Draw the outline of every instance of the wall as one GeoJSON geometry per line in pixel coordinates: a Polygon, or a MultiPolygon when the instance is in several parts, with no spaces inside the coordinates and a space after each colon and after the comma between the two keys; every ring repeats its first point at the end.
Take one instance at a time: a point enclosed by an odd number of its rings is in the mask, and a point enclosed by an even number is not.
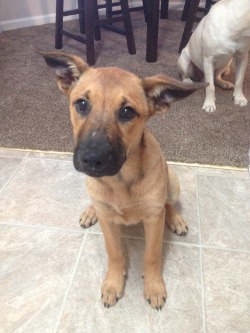
{"type": "MultiPolygon", "coordinates": [[[[55,6],[56,0],[0,0],[0,25],[2,30],[9,30],[17,28],[43,24],[55,22],[55,6]]],[[[74,8],[76,5],[76,0],[65,0],[65,9],[74,8]]]]}
{"type": "MultiPolygon", "coordinates": [[[[55,6],[56,0],[0,0],[0,32],[5,30],[9,30],[13,29],[18,28],[55,22],[55,6]]],[[[170,0],[170,8],[182,9],[183,7],[184,0],[170,0]]],[[[65,5],[65,9],[76,8],[77,0],[64,0],[65,5]]],[[[130,0],[130,5],[141,5],[141,0],[130,0]]],[[[71,19],[72,17],[65,18],[71,19]]]]}

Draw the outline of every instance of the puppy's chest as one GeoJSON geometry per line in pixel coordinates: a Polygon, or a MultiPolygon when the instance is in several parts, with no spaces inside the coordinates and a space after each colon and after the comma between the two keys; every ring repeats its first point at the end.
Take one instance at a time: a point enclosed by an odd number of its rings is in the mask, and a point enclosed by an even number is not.
{"type": "Polygon", "coordinates": [[[130,187],[123,184],[119,184],[114,188],[110,188],[105,185],[99,193],[91,196],[92,201],[96,209],[98,215],[104,219],[119,224],[129,225],[138,223],[142,221],[150,219],[150,217],[158,214],[162,209],[165,203],[167,196],[164,189],[160,188],[157,190],[147,188],[147,186],[139,186],[139,188],[135,186],[130,187]]]}

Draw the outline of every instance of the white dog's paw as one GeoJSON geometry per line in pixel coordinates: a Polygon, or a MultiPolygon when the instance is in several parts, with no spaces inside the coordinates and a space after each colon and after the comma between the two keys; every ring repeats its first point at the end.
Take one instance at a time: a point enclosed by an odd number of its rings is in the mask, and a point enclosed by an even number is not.
{"type": "Polygon", "coordinates": [[[215,103],[211,102],[205,102],[202,108],[202,110],[206,111],[204,112],[208,112],[210,113],[215,111],[216,109],[215,103]]]}
{"type": "Polygon", "coordinates": [[[187,83],[191,84],[189,83],[193,83],[192,79],[188,77],[189,78],[183,78],[183,82],[187,83]]]}
{"type": "Polygon", "coordinates": [[[217,79],[216,82],[216,84],[220,86],[222,88],[226,90],[229,90],[234,88],[234,84],[228,81],[220,79],[217,79]]]}
{"type": "Polygon", "coordinates": [[[225,89],[229,90],[234,88],[234,84],[230,82],[226,81],[224,81],[224,89],[225,89]]]}
{"type": "Polygon", "coordinates": [[[247,106],[248,102],[246,98],[243,96],[234,96],[234,101],[235,105],[238,105],[242,107],[247,106]]]}

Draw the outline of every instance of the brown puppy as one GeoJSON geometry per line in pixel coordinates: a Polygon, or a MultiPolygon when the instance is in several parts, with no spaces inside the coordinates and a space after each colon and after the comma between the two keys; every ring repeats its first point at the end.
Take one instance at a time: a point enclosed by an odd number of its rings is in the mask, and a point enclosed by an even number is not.
{"type": "Polygon", "coordinates": [[[176,176],[167,166],[165,159],[157,141],[144,127],[146,121],[155,113],[167,110],[171,102],[177,99],[183,98],[194,91],[206,87],[205,83],[191,84],[183,83],[166,76],[160,75],[146,78],[142,80],[135,75],[119,68],[90,68],[80,57],[58,53],[42,53],[46,63],[56,72],[59,88],[69,97],[75,144],[74,159],[74,165],[77,170],[83,172],[87,175],[87,186],[88,192],[93,204],[82,214],[80,223],[83,227],[87,227],[99,221],[104,235],[108,259],[108,271],[102,287],[102,301],[106,307],[114,305],[124,294],[126,270],[126,264],[121,242],[121,225],[130,225],[142,222],[145,230],[146,246],[144,258],[144,296],[153,308],[160,309],[164,306],[167,295],[161,269],[161,257],[162,241],[165,221],[172,231],[180,235],[185,235],[188,229],[185,222],[172,205],[179,196],[179,184],[176,176]]]}

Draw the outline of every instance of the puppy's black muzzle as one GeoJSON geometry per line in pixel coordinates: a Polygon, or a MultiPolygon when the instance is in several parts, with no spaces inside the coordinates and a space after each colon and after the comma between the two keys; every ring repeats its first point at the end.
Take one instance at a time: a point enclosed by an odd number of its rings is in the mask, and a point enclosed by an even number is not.
{"type": "Polygon", "coordinates": [[[110,141],[104,133],[93,132],[84,140],[78,142],[75,149],[74,154],[73,160],[74,166],[76,170],[84,173],[89,176],[96,177],[111,176],[117,174],[121,168],[126,158],[124,148],[119,140],[112,143],[110,141]]]}

